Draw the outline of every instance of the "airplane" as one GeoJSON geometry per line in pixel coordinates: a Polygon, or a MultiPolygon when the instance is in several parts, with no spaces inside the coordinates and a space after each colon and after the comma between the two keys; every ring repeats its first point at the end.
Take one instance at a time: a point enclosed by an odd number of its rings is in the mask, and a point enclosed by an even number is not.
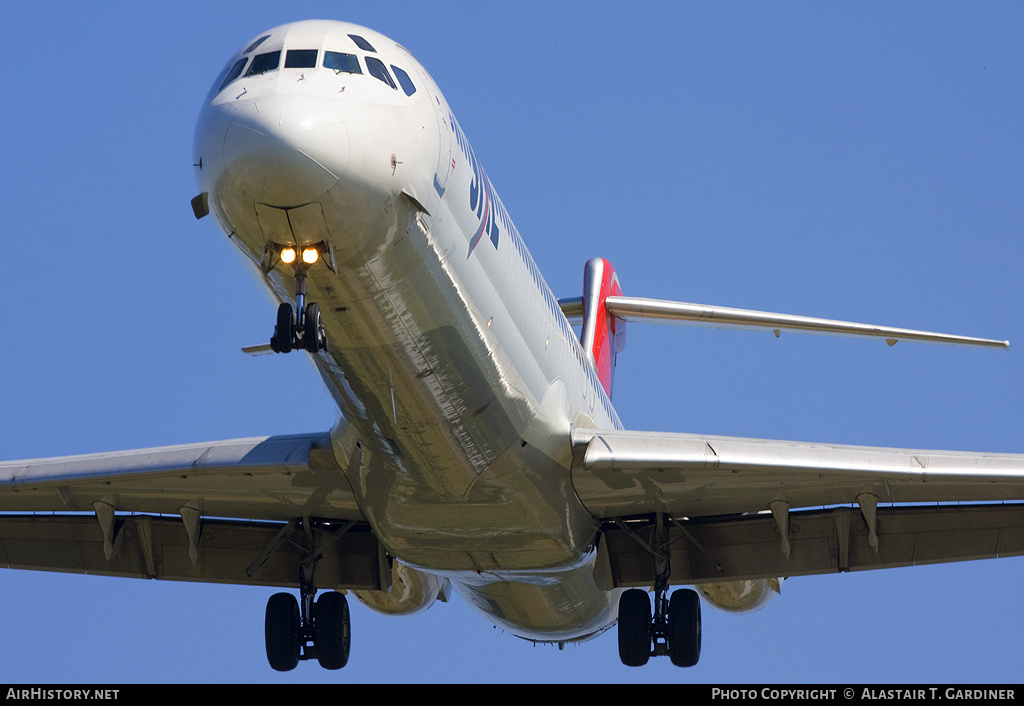
{"type": "Polygon", "coordinates": [[[196,133],[197,217],[214,216],[281,302],[270,339],[250,353],[307,351],[344,415],[330,432],[3,464],[3,510],[68,515],[5,517],[2,535],[10,566],[299,588],[301,601],[281,592],[267,601],[267,659],[280,671],[312,657],[329,669],[345,666],[349,635],[347,604],[338,588],[381,611],[411,614],[456,590],[497,625],[528,640],[562,643],[585,640],[618,623],[621,661],[636,666],[659,654],[684,667],[700,657],[700,600],[687,588],[668,596],[668,585],[694,585],[707,602],[736,612],[763,606],[779,577],[1020,552],[1017,509],[1007,505],[919,508],[917,502],[1018,500],[1021,496],[1021,456],[926,452],[625,431],[611,404],[613,374],[628,322],[667,321],[762,329],[778,334],[804,331],[1004,348],[1005,342],[624,296],[611,264],[597,258],[586,263],[582,297],[553,297],[446,103],[426,71],[400,46],[369,29],[341,23],[297,23],[262,33],[233,56],[209,96],[196,133]]]}

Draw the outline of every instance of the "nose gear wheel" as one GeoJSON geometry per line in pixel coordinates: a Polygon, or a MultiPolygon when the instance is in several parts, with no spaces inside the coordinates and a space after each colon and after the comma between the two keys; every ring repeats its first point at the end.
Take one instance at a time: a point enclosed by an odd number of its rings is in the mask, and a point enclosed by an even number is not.
{"type": "Polygon", "coordinates": [[[310,303],[306,307],[303,319],[303,341],[305,349],[311,353],[326,349],[327,343],[326,331],[323,327],[320,308],[317,303],[310,303]]]}
{"type": "MultiPolygon", "coordinates": [[[[312,354],[327,348],[328,340],[322,320],[321,310],[317,303],[309,303],[304,310],[300,310],[300,316],[297,322],[290,303],[285,302],[279,305],[276,325],[270,341],[270,348],[276,353],[287,353],[293,350],[304,349],[312,354]]],[[[297,298],[301,304],[302,298],[301,293],[297,298]]]]}
{"type": "Polygon", "coordinates": [[[277,319],[277,323],[270,341],[271,349],[276,353],[289,353],[292,349],[296,338],[296,334],[293,313],[291,304],[287,303],[283,303],[278,307],[277,319]]]}

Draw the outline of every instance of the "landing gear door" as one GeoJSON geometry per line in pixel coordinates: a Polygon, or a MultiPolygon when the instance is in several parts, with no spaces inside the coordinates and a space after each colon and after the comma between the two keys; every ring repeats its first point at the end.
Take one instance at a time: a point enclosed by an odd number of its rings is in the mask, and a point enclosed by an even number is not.
{"type": "Polygon", "coordinates": [[[259,203],[255,207],[261,230],[266,241],[282,244],[293,244],[301,246],[330,241],[330,234],[319,202],[313,202],[303,206],[291,208],[280,208],[259,203]]]}

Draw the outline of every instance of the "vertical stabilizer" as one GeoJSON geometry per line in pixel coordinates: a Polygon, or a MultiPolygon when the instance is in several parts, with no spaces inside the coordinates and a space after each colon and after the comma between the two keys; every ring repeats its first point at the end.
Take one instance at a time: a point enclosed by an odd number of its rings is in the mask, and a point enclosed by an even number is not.
{"type": "Polygon", "coordinates": [[[608,296],[623,296],[616,272],[609,262],[601,258],[592,258],[585,264],[583,302],[583,322],[581,341],[584,349],[595,366],[598,378],[609,398],[611,398],[614,372],[617,355],[623,349],[625,342],[626,322],[607,311],[605,301],[608,296]]]}

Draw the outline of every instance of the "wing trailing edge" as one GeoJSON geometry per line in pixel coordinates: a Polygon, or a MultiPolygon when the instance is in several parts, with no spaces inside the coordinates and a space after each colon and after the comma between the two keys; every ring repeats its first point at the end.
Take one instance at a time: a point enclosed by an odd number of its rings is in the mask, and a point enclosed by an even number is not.
{"type": "MultiPolygon", "coordinates": [[[[875,543],[865,528],[864,514],[858,507],[836,507],[790,513],[786,546],[780,541],[780,525],[772,514],[757,514],[675,519],[668,528],[666,542],[670,548],[671,584],[686,585],[730,582],[889,568],[1024,555],[1024,504],[989,504],[983,505],[886,507],[877,509],[875,543]]],[[[631,522],[619,525],[608,524],[603,527],[598,548],[603,579],[608,587],[649,587],[655,580],[655,564],[641,542],[652,543],[655,537],[653,523],[631,522]]]]}
{"type": "Polygon", "coordinates": [[[193,541],[180,519],[164,516],[142,515],[117,515],[109,538],[96,518],[85,515],[4,515],[0,515],[0,566],[7,568],[164,580],[299,588],[299,573],[296,569],[303,559],[299,541],[308,533],[324,547],[318,558],[317,579],[320,588],[371,590],[387,589],[383,578],[389,572],[382,550],[366,522],[335,523],[309,520],[309,528],[290,523],[202,519],[200,541],[193,541]]]}

